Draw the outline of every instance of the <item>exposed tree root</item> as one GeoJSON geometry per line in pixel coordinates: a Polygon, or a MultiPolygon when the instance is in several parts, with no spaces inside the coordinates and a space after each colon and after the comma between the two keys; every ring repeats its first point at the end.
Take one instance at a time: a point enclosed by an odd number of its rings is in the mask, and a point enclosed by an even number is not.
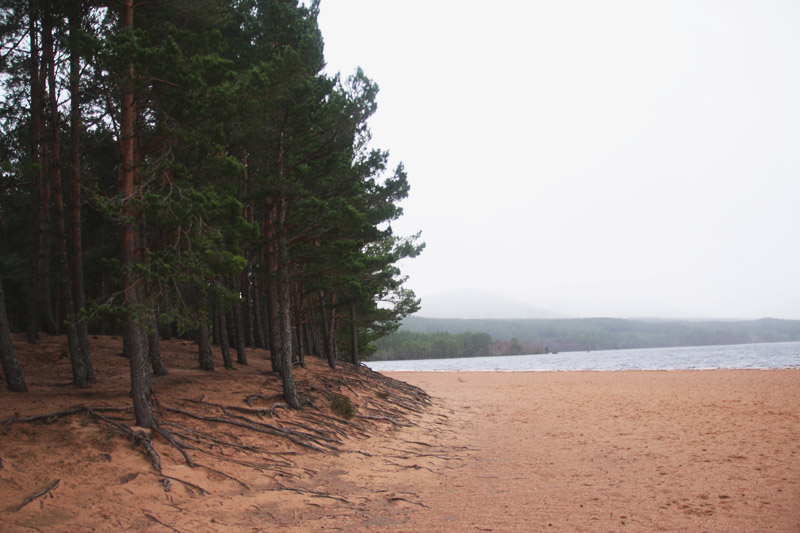
{"type": "Polygon", "coordinates": [[[8,511],[17,512],[30,503],[40,497],[48,493],[57,488],[60,482],[60,479],[56,479],[42,489],[38,490],[33,493],[29,495],[19,504],[15,506],[11,506],[7,508],[8,511]]]}
{"type": "Polygon", "coordinates": [[[198,463],[194,463],[198,467],[203,468],[216,473],[224,477],[234,481],[246,489],[251,491],[251,487],[241,480],[231,475],[217,469],[213,468],[209,466],[198,463]]]}
{"type": "Polygon", "coordinates": [[[421,469],[430,471],[430,472],[438,475],[442,475],[442,474],[431,469],[431,468],[415,464],[411,465],[405,465],[391,461],[386,461],[386,463],[395,466],[405,469],[412,469],[419,470],[421,469]]]}
{"type": "Polygon", "coordinates": [[[135,444],[141,444],[157,472],[161,473],[161,460],[160,456],[153,446],[151,436],[141,430],[135,430],[131,427],[116,421],[100,413],[103,412],[112,412],[129,411],[130,407],[98,407],[90,408],[82,405],[71,408],[53,412],[25,417],[20,417],[16,414],[4,422],[4,435],[13,422],[53,424],[57,419],[79,413],[85,413],[83,423],[87,422],[90,415],[99,421],[104,422],[113,432],[126,436],[135,444]]]}
{"type": "MultiPolygon", "coordinates": [[[[51,424],[62,418],[79,415],[78,423],[83,427],[93,421],[110,433],[122,435],[146,456],[167,492],[177,482],[191,491],[205,496],[209,491],[193,483],[166,475],[161,468],[164,449],[175,448],[189,467],[199,467],[228,479],[249,491],[252,487],[243,479],[221,469],[220,464],[236,465],[286,478],[315,474],[313,470],[299,467],[290,457],[299,452],[298,448],[326,454],[341,454],[340,444],[352,437],[369,438],[373,432],[386,427],[386,422],[397,427],[411,426],[415,414],[424,412],[430,403],[428,395],[420,389],[378,374],[363,366],[355,366],[344,363],[339,371],[315,375],[313,383],[299,381],[298,386],[305,409],[289,411],[279,395],[255,394],[243,397],[243,405],[229,405],[205,400],[205,394],[198,399],[183,398],[177,405],[167,405],[153,393],[152,398],[158,423],[150,430],[136,427],[131,406],[115,407],[78,405],[38,415],[22,416],[18,413],[0,422],[0,432],[5,436],[16,423],[51,424]],[[356,419],[349,420],[329,410],[331,399],[343,396],[354,404],[356,419]],[[266,435],[273,437],[263,446],[248,436],[266,435]],[[196,462],[199,455],[210,458],[207,465],[196,462]],[[257,402],[263,402],[265,406],[258,408],[257,402]],[[285,446],[274,445],[284,440],[285,446]]],[[[342,497],[327,493],[282,487],[303,494],[351,503],[342,497]]],[[[18,508],[56,488],[58,481],[30,496],[18,508]]],[[[425,468],[418,465],[397,465],[406,468],[425,468]]],[[[371,454],[358,450],[348,450],[347,453],[371,454]]],[[[173,528],[153,517],[149,518],[167,527],[173,528]]],[[[433,446],[426,443],[408,441],[423,446],[433,446]]],[[[133,481],[123,476],[121,483],[133,481]]]]}
{"type": "Polygon", "coordinates": [[[385,420],[391,422],[393,425],[402,427],[403,426],[407,426],[411,424],[402,424],[393,418],[385,416],[361,415],[356,415],[358,418],[372,420],[385,420]]]}
{"type": "Polygon", "coordinates": [[[295,422],[289,422],[285,424],[301,429],[302,431],[285,427],[279,427],[274,425],[251,419],[247,417],[230,413],[230,411],[237,411],[249,414],[255,414],[259,416],[270,413],[271,410],[251,409],[234,406],[227,406],[198,400],[182,399],[182,401],[204,405],[220,409],[224,414],[230,418],[265,427],[275,431],[288,434],[298,438],[317,442],[322,445],[342,443],[340,439],[332,437],[330,432],[319,429],[319,428],[295,422]],[[319,443],[320,440],[327,444],[319,443]]]}
{"type": "Polygon", "coordinates": [[[15,412],[13,416],[6,420],[2,428],[2,435],[7,435],[7,431],[11,424],[16,421],[19,417],[19,414],[15,412]]]}
{"type": "MultiPolygon", "coordinates": [[[[168,426],[178,428],[172,432],[182,438],[194,440],[198,445],[205,444],[211,449],[216,448],[221,451],[224,447],[248,452],[252,452],[278,458],[271,460],[270,465],[297,468],[296,463],[289,461],[284,457],[285,453],[276,452],[268,450],[262,447],[241,444],[234,442],[229,442],[205,433],[170,422],[162,422],[161,426],[168,426]]],[[[256,464],[251,462],[245,463],[226,456],[203,448],[198,446],[194,448],[197,451],[214,457],[223,460],[249,466],[253,466],[256,464]]]]}
{"type": "Polygon", "coordinates": [[[171,526],[162,521],[151,514],[145,513],[144,516],[165,527],[166,527],[171,530],[175,533],[182,533],[177,529],[173,526],[171,526]]]}
{"type": "Polygon", "coordinates": [[[183,456],[186,462],[190,467],[194,468],[194,463],[192,459],[188,454],[186,450],[189,449],[196,450],[197,448],[191,445],[184,443],[176,438],[174,434],[160,427],[156,426],[154,429],[155,432],[161,435],[177,449],[183,456]]]}
{"type": "Polygon", "coordinates": [[[205,421],[231,425],[245,428],[254,431],[284,438],[297,445],[320,452],[330,451],[334,452],[339,451],[332,447],[324,448],[311,442],[315,440],[312,435],[304,435],[302,439],[297,437],[297,432],[288,432],[279,428],[247,419],[249,421],[244,421],[233,418],[226,418],[202,415],[181,409],[173,408],[166,408],[168,411],[181,414],[193,418],[205,421]]]}
{"type": "Polygon", "coordinates": [[[387,499],[390,501],[403,501],[411,504],[418,505],[422,507],[428,508],[430,507],[420,502],[413,501],[403,497],[398,496],[394,496],[387,499]]]}
{"type": "MultiPolygon", "coordinates": [[[[207,490],[200,486],[182,479],[171,476],[161,474],[162,476],[162,481],[167,481],[165,480],[174,481],[180,483],[186,487],[199,491],[203,495],[211,494],[211,492],[207,490]]],[[[165,492],[170,492],[168,486],[165,482],[165,492]]]]}
{"type": "Polygon", "coordinates": [[[345,503],[352,504],[352,502],[343,497],[324,492],[319,491],[307,490],[296,488],[280,486],[279,488],[272,490],[279,491],[289,491],[294,492],[301,495],[309,495],[313,497],[333,499],[334,500],[340,501],[345,503]]]}

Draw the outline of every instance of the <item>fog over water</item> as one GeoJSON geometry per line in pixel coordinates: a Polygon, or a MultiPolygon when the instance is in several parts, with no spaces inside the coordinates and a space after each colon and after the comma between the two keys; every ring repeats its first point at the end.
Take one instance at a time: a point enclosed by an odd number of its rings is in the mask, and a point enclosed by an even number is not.
{"type": "MultiPolygon", "coordinates": [[[[411,288],[424,297],[480,289],[487,299],[515,300],[514,315],[532,315],[525,306],[562,316],[800,318],[800,2],[790,0],[714,1],[499,1],[491,3],[408,0],[327,0],[322,3],[320,19],[330,71],[348,75],[359,65],[380,85],[379,110],[372,123],[375,146],[391,150],[393,161],[405,163],[412,189],[402,219],[392,225],[398,234],[421,232],[427,248],[420,257],[403,264],[411,288]]],[[[461,304],[443,312],[458,316],[469,307],[461,304]]],[[[476,296],[470,305],[480,308],[484,301],[476,296]]]]}

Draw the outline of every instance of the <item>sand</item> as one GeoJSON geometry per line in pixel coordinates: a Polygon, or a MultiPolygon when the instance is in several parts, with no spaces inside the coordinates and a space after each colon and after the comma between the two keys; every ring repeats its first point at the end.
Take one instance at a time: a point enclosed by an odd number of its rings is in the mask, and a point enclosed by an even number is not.
{"type": "Polygon", "coordinates": [[[418,512],[413,521],[422,531],[800,531],[800,370],[771,371],[707,371],[547,373],[405,373],[392,375],[428,390],[451,410],[450,429],[440,439],[452,448],[467,447],[454,470],[445,470],[438,480],[418,488],[419,498],[432,508],[418,512]]]}
{"type": "MultiPolygon", "coordinates": [[[[312,451],[270,436],[230,430],[239,443],[264,447],[275,455],[226,448],[217,455],[191,452],[202,467],[190,468],[175,449],[156,437],[155,444],[164,461],[164,474],[158,476],[140,448],[93,422],[82,425],[82,416],[65,417],[47,425],[12,423],[0,438],[0,531],[352,531],[800,531],[800,370],[549,373],[399,373],[390,375],[427,390],[433,402],[422,411],[390,408],[397,391],[376,386],[371,391],[354,381],[360,374],[336,374],[312,359],[309,369],[297,369],[303,395],[313,398],[323,414],[338,416],[322,405],[327,390],[348,396],[359,410],[350,422],[311,427],[312,416],[279,409],[266,421],[278,427],[330,432],[336,452],[312,451]],[[10,509],[58,478],[60,485],[17,510],[10,509]],[[168,493],[163,489],[166,476],[176,480],[168,493]],[[222,461],[222,457],[261,467],[222,461]]],[[[100,383],[88,392],[70,389],[68,364],[59,356],[60,340],[53,337],[32,350],[23,346],[20,357],[32,392],[26,396],[0,389],[0,422],[18,411],[22,417],[72,405],[121,405],[126,401],[125,360],[117,356],[118,340],[100,340],[95,355],[100,383]],[[34,372],[45,361],[52,363],[47,372],[34,372]]],[[[196,370],[191,343],[164,344],[170,375],[153,381],[161,404],[191,407],[186,398],[245,406],[246,395],[274,392],[277,381],[268,374],[263,352],[253,352],[250,367],[209,374],[196,370]]],[[[268,408],[275,399],[255,405],[268,408]]]]}

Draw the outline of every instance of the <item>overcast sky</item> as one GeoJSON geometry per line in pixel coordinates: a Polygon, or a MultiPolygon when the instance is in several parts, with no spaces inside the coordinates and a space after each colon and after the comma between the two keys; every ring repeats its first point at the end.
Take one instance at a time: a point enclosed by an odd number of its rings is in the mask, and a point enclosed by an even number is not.
{"type": "Polygon", "coordinates": [[[766,316],[800,319],[800,2],[767,0],[568,1],[502,0],[487,2],[428,0],[323,0],[320,19],[329,71],[350,74],[359,66],[380,85],[379,110],[371,124],[375,146],[391,150],[393,163],[404,162],[411,185],[410,198],[403,203],[405,216],[392,227],[402,235],[421,230],[428,249],[418,258],[402,265],[410,288],[423,297],[466,287],[487,290],[539,307],[574,316],[684,316],[755,318],[766,316]]]}

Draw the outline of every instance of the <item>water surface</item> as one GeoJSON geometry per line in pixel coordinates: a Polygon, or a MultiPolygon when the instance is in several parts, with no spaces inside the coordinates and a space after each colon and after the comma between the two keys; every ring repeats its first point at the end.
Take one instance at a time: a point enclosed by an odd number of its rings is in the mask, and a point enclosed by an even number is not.
{"type": "Polygon", "coordinates": [[[735,345],[638,349],[581,352],[565,352],[554,354],[440,359],[367,362],[368,366],[377,371],[423,371],[427,372],[448,371],[608,371],[635,370],[758,369],[800,368],[800,342],[735,345]]]}

